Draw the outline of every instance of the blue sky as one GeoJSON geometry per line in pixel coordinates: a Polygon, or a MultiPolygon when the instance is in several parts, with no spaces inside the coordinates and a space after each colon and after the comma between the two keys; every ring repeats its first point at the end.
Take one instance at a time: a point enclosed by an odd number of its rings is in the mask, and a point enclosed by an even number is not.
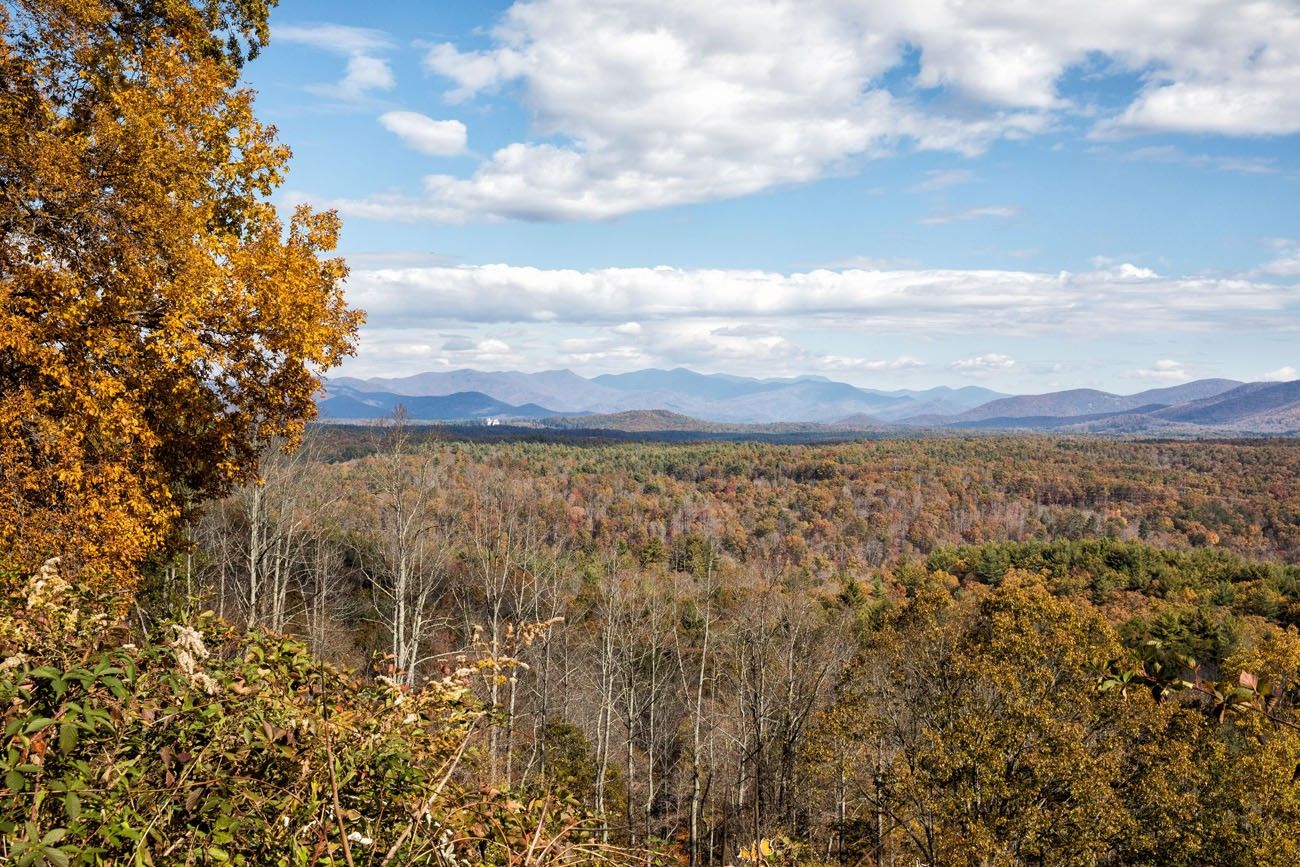
{"type": "Polygon", "coordinates": [[[263,119],[276,125],[296,156],[278,201],[338,208],[345,220],[342,251],[353,265],[349,297],[371,313],[358,352],[341,373],[384,376],[458,367],[535,370],[566,367],[587,374],[666,365],[761,376],[820,374],[871,387],[979,384],[1023,393],[1086,385],[1130,392],[1206,376],[1289,379],[1300,376],[1300,11],[1291,0],[1116,0],[1103,6],[1075,1],[842,3],[837,0],[533,0],[527,3],[355,3],[285,0],[273,16],[273,42],[247,70],[263,119]]]}

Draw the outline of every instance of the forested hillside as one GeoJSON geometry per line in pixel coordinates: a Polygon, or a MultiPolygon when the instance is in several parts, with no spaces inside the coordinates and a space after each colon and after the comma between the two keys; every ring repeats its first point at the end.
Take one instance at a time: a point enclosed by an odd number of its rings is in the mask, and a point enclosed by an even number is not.
{"type": "Polygon", "coordinates": [[[1187,864],[1288,863],[1299,802],[1292,777],[1300,756],[1293,716],[1300,608],[1298,448],[1294,443],[1111,443],[1085,439],[987,438],[860,442],[826,446],[478,443],[419,440],[401,424],[365,432],[364,456],[337,459],[340,436],[354,454],[361,433],[325,431],[294,457],[269,456],[263,483],[213,506],[195,528],[196,554],[170,564],[155,588],[176,606],[215,610],[228,621],[301,635],[317,656],[355,666],[392,666],[398,682],[415,686],[455,668],[459,647],[480,646],[524,663],[508,677],[476,687],[489,714],[477,737],[484,773],[498,784],[540,793],[561,784],[608,824],[611,841],[669,848],[698,863],[731,863],[757,840],[774,848],[763,863],[795,862],[1139,864],[1175,848],[1187,864]]]}

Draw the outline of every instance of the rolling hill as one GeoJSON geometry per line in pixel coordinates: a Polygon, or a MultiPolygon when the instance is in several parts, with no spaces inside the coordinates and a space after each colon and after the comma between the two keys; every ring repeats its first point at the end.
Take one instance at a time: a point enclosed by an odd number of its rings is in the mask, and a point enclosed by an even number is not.
{"type": "Polygon", "coordinates": [[[1126,412],[1154,405],[1164,407],[1219,395],[1243,384],[1237,381],[1220,379],[1207,379],[1167,388],[1153,389],[1130,395],[1119,395],[1092,389],[1074,389],[1035,395],[1016,396],[991,401],[955,416],[950,422],[957,424],[986,421],[996,419],[1055,418],[1126,412]]]}

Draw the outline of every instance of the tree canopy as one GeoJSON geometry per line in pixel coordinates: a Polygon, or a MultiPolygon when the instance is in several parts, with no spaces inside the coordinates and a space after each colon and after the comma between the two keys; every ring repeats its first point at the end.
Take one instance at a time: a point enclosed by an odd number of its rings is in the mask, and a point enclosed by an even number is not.
{"type": "Polygon", "coordinates": [[[281,182],[291,153],[253,113],[253,93],[239,84],[239,69],[267,41],[269,0],[6,0],[0,4],[0,367],[0,563],[20,574],[48,556],[60,554],[90,582],[129,588],[138,562],[161,543],[190,500],[221,494],[254,471],[257,453],[274,437],[296,438],[313,413],[320,372],[350,353],[362,314],[347,308],[341,291],[347,268],[341,259],[322,257],[337,244],[338,218],[300,206],[285,226],[268,198],[281,182]]]}

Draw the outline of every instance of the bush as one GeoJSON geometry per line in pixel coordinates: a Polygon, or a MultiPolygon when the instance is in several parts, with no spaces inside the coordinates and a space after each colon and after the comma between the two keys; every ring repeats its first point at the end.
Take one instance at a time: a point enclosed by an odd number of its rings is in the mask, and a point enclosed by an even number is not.
{"type": "Polygon", "coordinates": [[[480,783],[474,733],[485,712],[469,688],[470,677],[503,675],[496,659],[471,660],[458,673],[410,691],[383,677],[368,682],[314,659],[298,641],[267,633],[240,634],[208,614],[148,636],[134,634],[125,622],[89,612],[96,606],[63,580],[52,560],[0,609],[0,720],[6,746],[0,768],[0,861],[17,865],[170,864],[226,863],[266,865],[417,864],[591,863],[650,863],[651,856],[601,845],[594,822],[565,792],[530,798],[480,783]]]}

